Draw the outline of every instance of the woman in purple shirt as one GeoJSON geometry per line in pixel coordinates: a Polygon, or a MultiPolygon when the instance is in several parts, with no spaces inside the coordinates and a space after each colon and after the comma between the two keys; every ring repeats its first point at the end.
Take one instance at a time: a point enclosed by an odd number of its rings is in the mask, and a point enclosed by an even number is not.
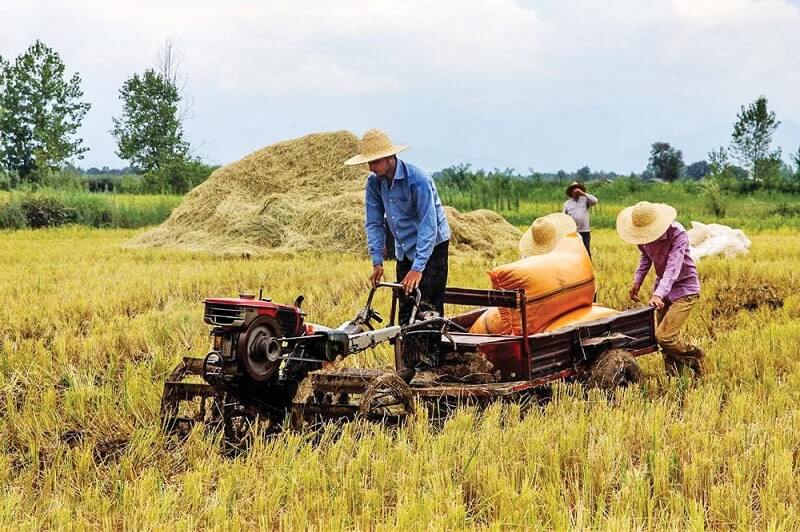
{"type": "Polygon", "coordinates": [[[677,211],[669,205],[640,202],[635,205],[624,209],[617,217],[617,232],[624,241],[637,245],[641,253],[639,263],[629,293],[632,301],[639,301],[639,290],[644,279],[653,265],[657,275],[654,290],[649,303],[657,309],[657,321],[656,338],[662,350],[666,371],[672,375],[678,375],[683,367],[688,367],[699,377],[705,373],[704,354],[702,349],[683,340],[679,334],[699,297],[700,285],[696,267],[689,253],[689,241],[687,233],[681,224],[675,221],[677,211]]]}

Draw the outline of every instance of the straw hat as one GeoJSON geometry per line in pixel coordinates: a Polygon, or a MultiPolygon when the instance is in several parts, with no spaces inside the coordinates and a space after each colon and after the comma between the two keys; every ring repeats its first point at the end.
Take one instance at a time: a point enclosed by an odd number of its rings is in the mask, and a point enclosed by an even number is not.
{"type": "Polygon", "coordinates": [[[394,145],[388,135],[377,129],[372,129],[365,132],[359,143],[359,153],[345,161],[344,164],[349,166],[367,163],[375,160],[394,155],[409,148],[405,145],[394,145]]]}
{"type": "Polygon", "coordinates": [[[621,211],[617,217],[616,229],[621,238],[625,241],[632,244],[646,244],[657,240],[669,227],[676,217],[676,209],[668,204],[646,202],[642,201],[621,211]]]}
{"type": "Polygon", "coordinates": [[[586,192],[586,188],[585,185],[577,181],[573,181],[567,188],[566,190],[566,194],[568,197],[572,197],[572,191],[574,188],[578,188],[582,190],[584,192],[586,192]]]}
{"type": "Polygon", "coordinates": [[[567,234],[576,232],[577,228],[575,222],[570,216],[563,213],[553,213],[535,219],[529,228],[521,237],[519,243],[519,250],[522,257],[525,258],[531,256],[549,253],[556,245],[561,238],[567,234]]]}

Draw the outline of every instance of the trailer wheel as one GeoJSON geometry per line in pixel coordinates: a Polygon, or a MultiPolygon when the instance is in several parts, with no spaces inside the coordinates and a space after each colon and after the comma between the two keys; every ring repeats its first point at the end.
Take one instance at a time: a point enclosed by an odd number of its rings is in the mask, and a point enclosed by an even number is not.
{"type": "Polygon", "coordinates": [[[395,373],[387,373],[374,379],[366,388],[359,403],[358,411],[359,415],[374,420],[391,424],[402,421],[414,414],[414,402],[411,388],[395,373]]]}
{"type": "Polygon", "coordinates": [[[202,359],[185,358],[183,362],[177,365],[165,383],[162,395],[160,412],[162,429],[167,433],[175,435],[182,439],[188,436],[195,424],[204,424],[211,427],[222,421],[222,413],[218,393],[208,383],[188,382],[194,379],[202,378],[202,359]]]}
{"type": "Polygon", "coordinates": [[[590,387],[595,387],[607,391],[611,391],[617,388],[639,383],[642,379],[642,373],[633,355],[628,350],[611,348],[605,351],[597,357],[590,367],[587,382],[590,387]]]}

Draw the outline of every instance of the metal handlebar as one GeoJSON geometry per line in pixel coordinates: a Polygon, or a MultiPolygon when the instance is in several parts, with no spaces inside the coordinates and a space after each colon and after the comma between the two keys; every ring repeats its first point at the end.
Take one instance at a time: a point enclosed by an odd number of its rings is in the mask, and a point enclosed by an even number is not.
{"type": "MultiPolygon", "coordinates": [[[[384,287],[388,288],[404,290],[402,283],[381,282],[377,282],[371,289],[364,309],[367,311],[371,310],[373,297],[378,288],[384,287]]],[[[413,293],[414,304],[413,306],[409,325],[414,323],[421,300],[421,293],[419,288],[414,288],[413,293]]]]}

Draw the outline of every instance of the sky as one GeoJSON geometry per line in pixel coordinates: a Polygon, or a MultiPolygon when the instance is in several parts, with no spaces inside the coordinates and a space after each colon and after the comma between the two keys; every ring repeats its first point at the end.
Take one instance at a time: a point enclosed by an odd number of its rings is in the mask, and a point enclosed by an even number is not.
{"type": "Polygon", "coordinates": [[[626,173],[646,168],[651,143],[663,140],[682,150],[687,164],[705,158],[710,150],[727,144],[739,108],[764,94],[782,123],[774,137],[787,159],[800,148],[800,0],[606,0],[602,2],[569,0],[338,0],[248,1],[190,0],[0,0],[0,55],[12,60],[38,38],[60,53],[69,74],[79,72],[86,100],[93,104],[79,133],[90,150],[78,164],[84,167],[125,166],[116,156],[111,119],[120,114],[119,88],[128,77],[153,66],[164,42],[169,39],[183,56],[181,67],[188,110],[184,128],[195,155],[215,165],[230,162],[266,145],[318,131],[349,130],[358,135],[375,126],[387,132],[396,143],[412,146],[403,158],[431,172],[453,164],[469,163],[478,168],[513,168],[520,172],[592,169],[626,173]]]}

